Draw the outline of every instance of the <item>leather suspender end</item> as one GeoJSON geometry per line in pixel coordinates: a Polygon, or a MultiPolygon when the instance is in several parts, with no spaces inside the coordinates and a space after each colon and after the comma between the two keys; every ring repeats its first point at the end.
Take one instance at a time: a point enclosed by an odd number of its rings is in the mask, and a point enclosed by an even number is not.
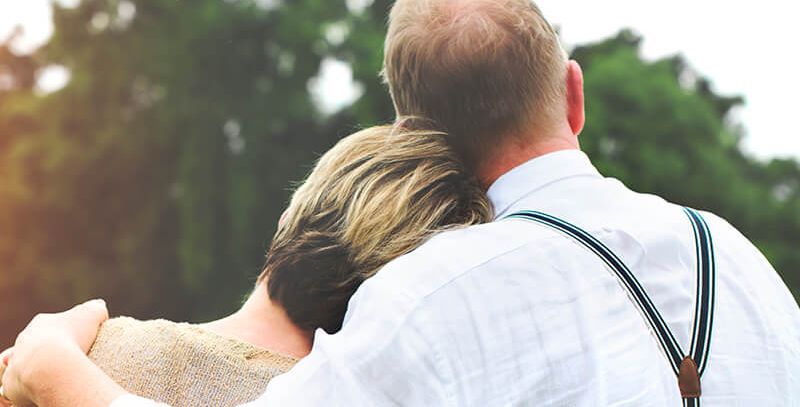
{"type": "Polygon", "coordinates": [[[681,363],[679,368],[678,383],[682,398],[698,398],[701,394],[700,378],[697,366],[694,360],[690,357],[686,356],[681,363]]]}

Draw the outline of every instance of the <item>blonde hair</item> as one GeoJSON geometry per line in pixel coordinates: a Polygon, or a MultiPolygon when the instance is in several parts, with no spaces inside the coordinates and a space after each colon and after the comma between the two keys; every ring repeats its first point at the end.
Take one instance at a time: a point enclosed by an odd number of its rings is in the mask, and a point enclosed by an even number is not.
{"type": "Polygon", "coordinates": [[[391,10],[385,46],[383,77],[388,84],[398,116],[424,116],[453,136],[453,143],[471,164],[484,152],[498,144],[499,138],[533,125],[546,125],[565,108],[566,57],[555,32],[532,0],[397,0],[391,10]]]}
{"type": "Polygon", "coordinates": [[[491,221],[493,216],[492,208],[482,189],[447,143],[445,133],[433,131],[407,131],[398,126],[381,126],[363,130],[342,140],[320,158],[314,169],[294,194],[273,240],[261,279],[266,278],[270,297],[284,307],[295,324],[308,331],[321,327],[329,332],[339,331],[349,297],[363,281],[372,276],[386,263],[415,249],[434,233],[447,229],[491,221]]]}

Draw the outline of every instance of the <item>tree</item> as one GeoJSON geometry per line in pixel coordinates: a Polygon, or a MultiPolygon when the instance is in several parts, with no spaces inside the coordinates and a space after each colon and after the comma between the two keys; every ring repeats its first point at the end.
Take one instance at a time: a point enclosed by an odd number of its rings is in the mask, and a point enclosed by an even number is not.
{"type": "MultiPolygon", "coordinates": [[[[291,6],[270,7],[263,2],[206,0],[189,3],[166,0],[131,1],[86,0],[73,9],[55,7],[55,36],[31,57],[41,66],[59,63],[73,72],[67,88],[41,98],[28,88],[3,97],[2,122],[35,123],[32,129],[4,130],[0,140],[8,144],[2,179],[16,180],[14,194],[2,208],[3,229],[16,232],[2,241],[6,298],[18,307],[2,311],[3,338],[10,338],[34,312],[63,308],[72,302],[94,296],[109,297],[113,312],[143,317],[165,316],[177,319],[206,319],[232,310],[256,277],[272,230],[288,195],[288,180],[300,178],[315,155],[335,141],[314,109],[305,87],[328,49],[323,40],[323,22],[347,17],[347,7],[330,2],[296,1],[291,6]]],[[[10,67],[28,57],[19,57],[1,66],[10,67]]],[[[25,72],[33,76],[36,66],[25,72]]]]}
{"type": "Polygon", "coordinates": [[[620,179],[635,190],[658,194],[672,201],[712,211],[726,218],[761,248],[797,296],[800,295],[800,256],[796,249],[800,241],[800,184],[800,168],[795,160],[774,160],[765,164],[748,157],[743,153],[740,143],[744,136],[740,127],[729,124],[728,115],[732,108],[744,102],[742,98],[717,95],[711,88],[709,80],[692,71],[680,56],[649,62],[642,59],[639,53],[640,37],[624,29],[616,37],[597,43],[577,47],[572,54],[584,67],[587,99],[587,126],[581,137],[583,147],[603,173],[620,179]]]}
{"type": "MultiPolygon", "coordinates": [[[[271,1],[263,0],[83,0],[75,9],[55,7],[53,39],[32,55],[17,55],[0,45],[0,265],[0,341],[7,345],[35,312],[58,310],[91,297],[107,297],[113,314],[200,321],[221,315],[236,308],[260,271],[264,253],[290,192],[290,181],[299,181],[318,155],[355,128],[393,120],[392,102],[379,78],[386,14],[392,1],[377,0],[352,10],[343,2],[313,0],[271,1]],[[329,117],[317,111],[307,89],[325,57],[347,61],[365,92],[352,106],[329,117]],[[35,90],[35,78],[42,68],[56,64],[70,69],[72,81],[60,91],[43,96],[35,90]]],[[[723,215],[757,242],[797,294],[800,290],[800,167],[795,160],[756,161],[743,154],[739,144],[744,134],[726,119],[731,108],[744,101],[715,94],[709,81],[694,73],[679,56],[651,62],[639,57],[639,37],[626,30],[612,39],[575,48],[573,54],[585,67],[589,122],[581,139],[584,147],[605,175],[618,177],[633,188],[723,215]]]]}

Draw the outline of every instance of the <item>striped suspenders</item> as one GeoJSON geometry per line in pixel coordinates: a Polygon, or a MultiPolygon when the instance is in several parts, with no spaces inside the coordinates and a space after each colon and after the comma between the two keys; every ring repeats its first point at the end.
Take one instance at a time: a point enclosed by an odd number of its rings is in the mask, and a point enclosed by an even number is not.
{"type": "Polygon", "coordinates": [[[713,243],[709,229],[703,217],[696,210],[684,208],[685,213],[691,222],[694,232],[697,260],[697,289],[693,330],[690,351],[688,355],[681,349],[674,336],[644,289],[624,262],[601,242],[582,229],[563,220],[544,213],[533,211],[522,211],[506,217],[533,221],[568,235],[600,257],[620,281],[651,327],[671,366],[678,380],[684,406],[693,407],[700,406],[700,380],[707,363],[713,320],[714,299],[715,267],[713,243]]]}

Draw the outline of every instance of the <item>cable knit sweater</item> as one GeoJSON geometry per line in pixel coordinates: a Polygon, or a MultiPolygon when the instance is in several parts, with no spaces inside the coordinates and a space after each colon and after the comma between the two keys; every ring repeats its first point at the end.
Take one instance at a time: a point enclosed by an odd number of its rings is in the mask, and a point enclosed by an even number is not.
{"type": "Polygon", "coordinates": [[[277,354],[234,339],[224,337],[193,325],[162,320],[140,321],[130,318],[116,318],[108,321],[102,326],[98,337],[89,354],[90,358],[113,379],[129,392],[177,407],[188,406],[234,406],[252,401],[264,392],[270,379],[289,370],[297,362],[293,358],[277,354]]]}

